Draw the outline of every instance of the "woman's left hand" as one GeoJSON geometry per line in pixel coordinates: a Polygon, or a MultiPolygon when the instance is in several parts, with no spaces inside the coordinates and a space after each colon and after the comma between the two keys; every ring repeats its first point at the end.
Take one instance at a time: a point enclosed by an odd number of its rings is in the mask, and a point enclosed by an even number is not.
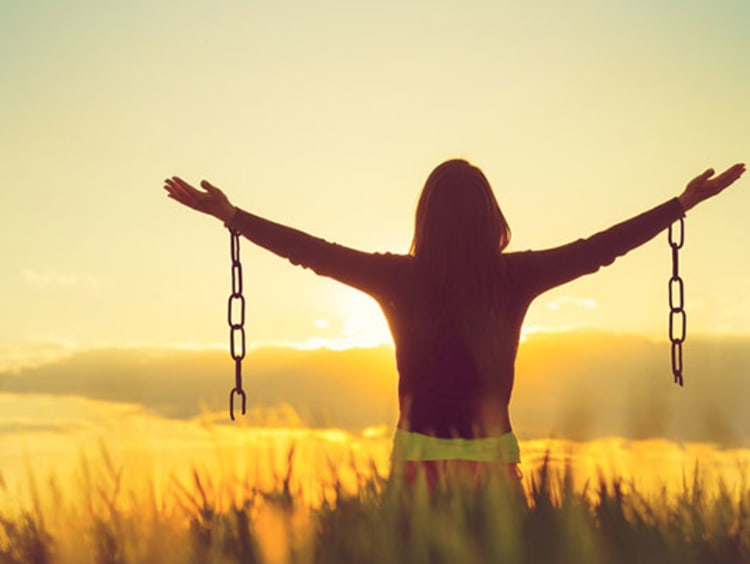
{"type": "Polygon", "coordinates": [[[709,198],[718,194],[737,180],[745,171],[745,163],[738,163],[723,172],[717,176],[713,177],[715,173],[713,169],[709,169],[689,182],[684,191],[679,197],[679,199],[685,211],[693,207],[697,204],[709,198]]]}

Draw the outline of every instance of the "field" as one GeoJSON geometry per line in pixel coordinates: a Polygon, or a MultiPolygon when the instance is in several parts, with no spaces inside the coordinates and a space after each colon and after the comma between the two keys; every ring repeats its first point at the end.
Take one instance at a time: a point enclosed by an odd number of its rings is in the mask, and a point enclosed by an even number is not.
{"type": "MultiPolygon", "coordinates": [[[[388,479],[383,457],[388,442],[379,438],[358,440],[332,431],[322,435],[311,434],[224,449],[217,438],[213,456],[199,455],[187,465],[166,468],[154,454],[113,451],[103,445],[82,453],[71,472],[53,471],[44,476],[29,464],[22,495],[0,476],[0,490],[6,498],[0,518],[0,562],[4,563],[321,562],[632,562],[727,563],[750,562],[750,495],[743,461],[736,455],[721,464],[701,450],[687,451],[671,475],[653,473],[653,480],[637,480],[618,454],[640,448],[639,464],[646,460],[643,446],[609,444],[608,456],[594,456],[604,445],[589,445],[584,457],[567,446],[552,442],[525,443],[523,494],[499,480],[489,480],[478,488],[447,482],[429,494],[424,482],[410,488],[388,479]]],[[[655,444],[649,448],[667,461],[664,445],[655,444]]]]}

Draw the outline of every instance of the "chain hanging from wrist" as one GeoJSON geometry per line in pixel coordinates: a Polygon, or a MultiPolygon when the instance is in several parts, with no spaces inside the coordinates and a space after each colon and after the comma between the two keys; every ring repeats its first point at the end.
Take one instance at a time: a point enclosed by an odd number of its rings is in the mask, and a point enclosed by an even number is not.
{"type": "Polygon", "coordinates": [[[234,409],[235,395],[241,399],[242,414],[246,414],[246,396],[242,384],[242,361],[246,352],[246,339],[244,326],[245,320],[245,299],[243,293],[243,283],[242,266],[240,260],[240,247],[239,232],[230,229],[231,277],[232,283],[230,296],[228,302],[228,322],[230,330],[229,340],[230,348],[230,354],[235,363],[235,384],[230,393],[229,402],[230,419],[235,420],[234,409]]]}
{"type": "Polygon", "coordinates": [[[684,243],[685,234],[684,219],[680,217],[679,221],[669,226],[668,239],[672,254],[672,275],[669,280],[668,286],[669,300],[669,336],[671,343],[671,365],[675,383],[683,387],[683,369],[682,346],[686,337],[687,316],[684,307],[684,283],[679,273],[679,251],[684,243]],[[673,229],[676,224],[680,224],[677,230],[673,229]]]}

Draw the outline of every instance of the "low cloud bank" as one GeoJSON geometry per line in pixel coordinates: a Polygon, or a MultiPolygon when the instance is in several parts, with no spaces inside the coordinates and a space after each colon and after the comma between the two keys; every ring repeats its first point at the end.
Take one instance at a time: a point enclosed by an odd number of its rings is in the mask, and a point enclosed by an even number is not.
{"type": "MultiPolygon", "coordinates": [[[[677,441],[710,442],[723,446],[750,446],[750,411],[745,408],[750,372],[750,339],[691,339],[685,349],[685,388],[680,388],[671,382],[668,345],[637,337],[587,332],[532,336],[520,349],[511,416],[518,435],[525,439],[552,437],[583,440],[614,436],[636,439],[662,437],[677,441]]],[[[0,371],[0,393],[70,395],[138,405],[146,412],[172,419],[190,420],[208,412],[217,414],[215,421],[227,420],[228,397],[233,381],[233,366],[226,352],[164,349],[103,349],[73,352],[42,364],[0,371]]],[[[396,393],[397,379],[391,347],[364,349],[303,351],[283,348],[256,349],[247,356],[244,367],[250,422],[257,423],[271,413],[285,424],[341,428],[357,432],[369,426],[393,425],[397,416],[396,393]]]]}
{"type": "MultiPolygon", "coordinates": [[[[0,373],[0,392],[73,395],[99,400],[139,404],[147,411],[164,417],[184,420],[215,412],[227,414],[229,393],[234,383],[234,365],[226,352],[211,350],[140,349],[99,349],[77,352],[42,365],[10,369],[0,373]]],[[[360,429],[374,424],[394,422],[396,415],[396,380],[392,348],[380,348],[333,351],[325,349],[309,351],[281,348],[258,349],[247,355],[243,369],[249,414],[254,422],[277,416],[288,422],[297,418],[306,425],[317,427],[337,426],[347,429],[360,429]]]]}
{"type": "Polygon", "coordinates": [[[631,439],[666,438],[676,441],[709,442],[727,446],[750,446],[750,412],[745,405],[750,385],[750,338],[716,339],[693,338],[685,345],[684,368],[685,387],[675,385],[671,372],[669,344],[639,337],[587,332],[575,332],[561,335],[536,335],[527,342],[519,354],[516,385],[511,415],[522,438],[550,436],[575,440],[586,440],[609,436],[619,436],[631,439]]]}

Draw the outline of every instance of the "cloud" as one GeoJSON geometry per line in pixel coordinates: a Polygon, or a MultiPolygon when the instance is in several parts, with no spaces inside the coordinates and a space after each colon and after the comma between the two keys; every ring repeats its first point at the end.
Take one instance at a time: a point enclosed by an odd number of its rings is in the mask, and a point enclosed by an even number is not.
{"type": "Polygon", "coordinates": [[[656,342],[640,337],[585,331],[559,335],[531,335],[519,354],[512,410],[513,419],[522,437],[553,436],[578,440],[586,440],[610,436],[643,439],[663,437],[679,441],[711,442],[725,446],[747,446],[750,442],[750,414],[743,404],[750,386],[747,376],[750,366],[750,339],[692,339],[685,344],[685,386],[681,388],[673,383],[669,361],[669,346],[667,342],[656,342]]]}
{"type": "MultiPolygon", "coordinates": [[[[141,348],[84,350],[39,366],[27,366],[0,373],[0,391],[17,393],[66,394],[101,400],[138,404],[147,410],[164,417],[189,420],[207,412],[227,413],[229,392],[234,383],[234,368],[226,351],[157,349],[141,348]]],[[[326,350],[303,350],[272,348],[251,350],[244,363],[244,381],[249,410],[275,408],[287,404],[306,425],[320,427],[337,426],[349,429],[360,429],[375,423],[394,423],[396,412],[396,380],[392,348],[381,347],[370,349],[326,350]]],[[[274,416],[293,420],[291,416],[277,411],[274,416]]]]}
{"type": "Polygon", "coordinates": [[[100,280],[91,275],[82,273],[72,273],[60,272],[52,270],[46,271],[41,271],[30,268],[26,268],[22,270],[22,277],[28,282],[34,285],[51,287],[83,286],[92,289],[98,289],[102,286],[100,280]]]}
{"type": "Polygon", "coordinates": [[[63,343],[47,342],[38,342],[36,343],[10,344],[0,344],[0,375],[5,371],[15,371],[25,367],[36,366],[49,363],[63,358],[69,356],[75,352],[71,347],[63,343]]]}
{"type": "MultiPolygon", "coordinates": [[[[685,346],[685,388],[675,386],[669,369],[669,344],[639,337],[576,330],[567,334],[531,334],[520,349],[511,412],[515,430],[522,439],[554,437],[583,441],[616,435],[637,440],[662,437],[677,441],[711,442],[724,446],[747,446],[750,442],[750,413],[743,404],[750,387],[750,339],[691,339],[685,346]]],[[[228,399],[234,376],[233,367],[225,351],[139,348],[81,350],[39,365],[0,372],[0,391],[16,394],[45,394],[74,396],[127,404],[143,413],[184,422],[204,416],[217,423],[228,422],[228,399]]],[[[394,426],[397,414],[397,381],[392,347],[366,349],[332,350],[302,350],[287,348],[253,349],[244,362],[244,382],[248,400],[248,414],[243,420],[252,425],[277,424],[287,427],[337,427],[358,433],[367,427],[394,426]]]]}
{"type": "Polygon", "coordinates": [[[4,435],[8,435],[34,433],[51,433],[66,434],[74,432],[79,429],[64,422],[54,423],[18,422],[4,422],[0,424],[0,436],[4,435]]]}

